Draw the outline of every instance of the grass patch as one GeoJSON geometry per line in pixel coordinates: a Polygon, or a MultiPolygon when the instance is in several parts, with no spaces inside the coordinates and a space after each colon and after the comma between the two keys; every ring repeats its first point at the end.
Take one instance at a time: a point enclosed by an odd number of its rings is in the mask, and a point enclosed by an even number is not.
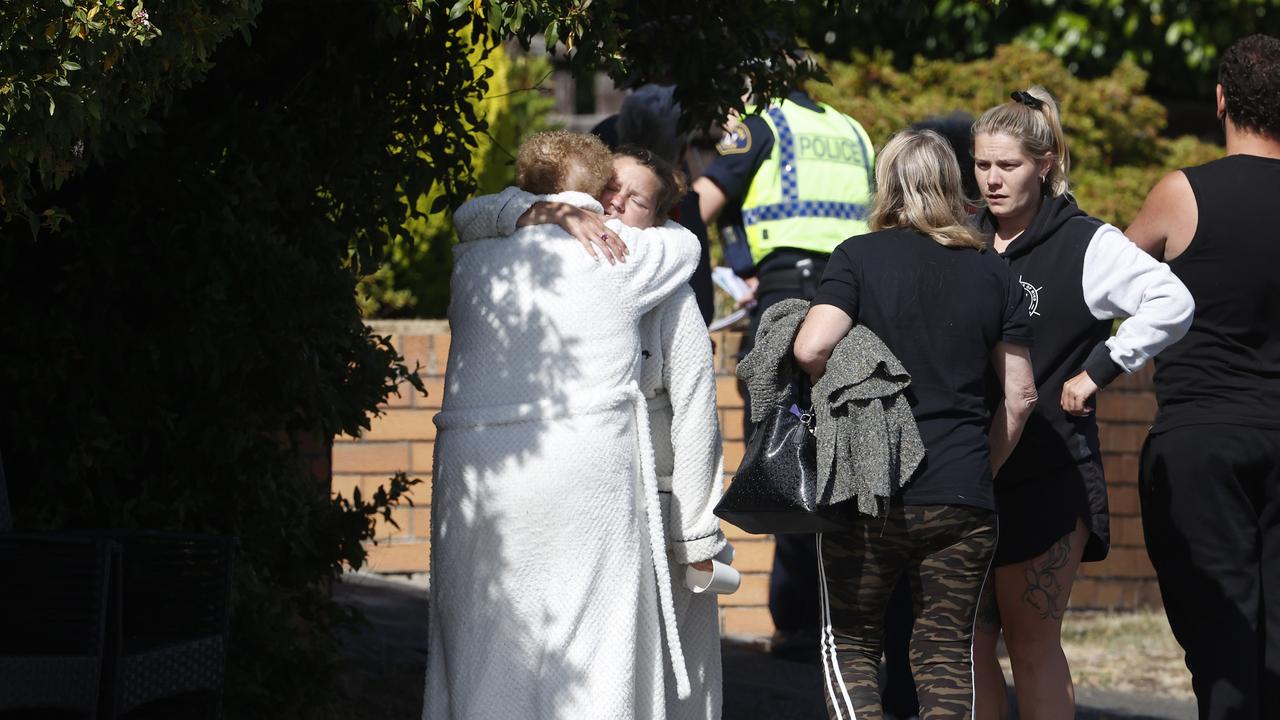
{"type": "MultiPolygon", "coordinates": [[[[1184,664],[1184,654],[1172,634],[1163,610],[1142,610],[1130,612],[1069,612],[1065,619],[1062,634],[1064,652],[1069,662],[1076,687],[1085,687],[1179,699],[1193,699],[1190,675],[1184,664]]],[[[1001,664],[1009,681],[1013,680],[1007,657],[1002,652],[1001,664]]]]}

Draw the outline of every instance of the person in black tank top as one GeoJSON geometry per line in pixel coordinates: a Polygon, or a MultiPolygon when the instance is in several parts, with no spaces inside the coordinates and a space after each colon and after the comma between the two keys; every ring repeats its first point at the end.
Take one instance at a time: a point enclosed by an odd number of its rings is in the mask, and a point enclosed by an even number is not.
{"type": "Polygon", "coordinates": [[[1168,175],[1151,192],[1127,234],[1142,248],[1169,265],[1194,296],[1196,311],[1189,333],[1157,358],[1155,381],[1159,412],[1142,453],[1139,487],[1145,537],[1173,632],[1185,650],[1201,718],[1280,718],[1280,39],[1256,34],[1234,44],[1221,59],[1216,111],[1226,131],[1226,157],[1168,175]]]}

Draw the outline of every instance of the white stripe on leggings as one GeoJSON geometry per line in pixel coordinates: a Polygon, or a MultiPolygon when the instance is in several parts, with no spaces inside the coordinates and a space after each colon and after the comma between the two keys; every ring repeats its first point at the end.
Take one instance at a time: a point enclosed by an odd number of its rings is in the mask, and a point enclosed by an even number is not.
{"type": "Polygon", "coordinates": [[[822,554],[822,534],[818,532],[816,536],[818,565],[820,584],[821,622],[823,627],[821,641],[824,673],[828,691],[838,720],[843,720],[839,699],[836,695],[832,678],[833,672],[840,686],[840,691],[851,720],[856,720],[856,714],[840,670],[831,620],[827,582],[822,554]]]}
{"type": "MultiPolygon", "coordinates": [[[[992,566],[994,560],[995,548],[998,544],[999,530],[999,519],[995,517],[996,542],[993,544],[991,556],[978,593],[978,602],[975,606],[974,621],[971,630],[970,656],[969,660],[971,676],[971,694],[972,698],[970,712],[972,717],[977,717],[976,670],[975,672],[976,662],[974,655],[974,645],[976,638],[978,615],[986,583],[991,578],[992,566]]],[[[1003,686],[1003,670],[1001,667],[1002,681],[1001,685],[1003,686]]],[[[996,699],[997,705],[1000,700],[996,699]]]]}

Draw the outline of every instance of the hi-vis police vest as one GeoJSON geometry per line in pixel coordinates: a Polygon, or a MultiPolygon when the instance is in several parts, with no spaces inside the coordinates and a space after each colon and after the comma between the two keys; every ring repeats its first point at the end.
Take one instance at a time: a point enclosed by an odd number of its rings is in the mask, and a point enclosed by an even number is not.
{"type": "Polygon", "coordinates": [[[874,177],[874,151],[870,138],[857,122],[827,105],[818,103],[826,111],[820,114],[788,100],[772,106],[761,115],[774,132],[775,142],[768,158],[761,164],[748,189],[741,210],[752,259],[757,264],[770,253],[783,247],[829,254],[846,238],[868,232],[867,218],[874,177]]]}

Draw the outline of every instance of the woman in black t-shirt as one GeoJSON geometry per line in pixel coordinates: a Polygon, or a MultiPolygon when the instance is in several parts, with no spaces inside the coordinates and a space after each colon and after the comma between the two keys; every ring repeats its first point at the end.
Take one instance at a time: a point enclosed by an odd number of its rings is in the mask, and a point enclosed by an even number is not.
{"type": "Polygon", "coordinates": [[[823,602],[822,659],[825,671],[827,701],[832,718],[880,712],[877,678],[884,613],[891,591],[904,573],[909,578],[917,614],[912,643],[912,663],[922,709],[967,716],[972,712],[971,636],[977,603],[997,537],[991,478],[1012,452],[1035,401],[1025,294],[1004,263],[985,250],[980,237],[967,225],[959,168],[948,143],[932,131],[905,131],[883,149],[876,168],[877,194],[871,216],[872,233],[847,240],[833,253],[817,295],[794,343],[796,361],[814,378],[823,374],[833,348],[856,323],[876,332],[912,375],[907,395],[928,454],[908,485],[893,499],[887,517],[856,516],[852,532],[818,536],[823,602]],[[993,366],[1005,395],[1000,403],[988,397],[987,373],[993,366]]]}

